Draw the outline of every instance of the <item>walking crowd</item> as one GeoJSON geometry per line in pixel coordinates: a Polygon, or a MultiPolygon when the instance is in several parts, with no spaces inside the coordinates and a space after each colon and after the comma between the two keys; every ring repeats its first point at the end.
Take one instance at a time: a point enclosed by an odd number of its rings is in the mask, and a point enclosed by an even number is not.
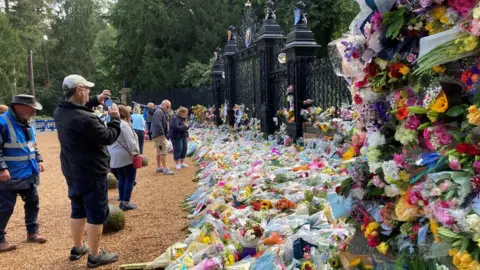
{"type": "MultiPolygon", "coordinates": [[[[115,262],[118,258],[117,253],[107,252],[99,247],[104,223],[109,213],[107,178],[108,173],[113,173],[118,180],[119,202],[120,208],[125,211],[136,209],[136,205],[131,202],[132,194],[137,181],[136,177],[137,169],[142,167],[142,157],[145,139],[152,140],[156,153],[156,172],[165,175],[174,175],[173,171],[167,167],[167,156],[169,140],[172,142],[176,171],[189,167],[184,163],[188,145],[188,109],[181,107],[171,116],[172,103],[165,99],[158,107],[151,103],[147,105],[135,104],[133,109],[129,106],[115,104],[111,102],[109,90],[104,90],[101,94],[91,97],[89,92],[95,84],[78,75],[69,75],[63,80],[63,95],[54,113],[54,117],[61,149],[60,159],[62,172],[66,180],[71,207],[70,223],[73,245],[68,259],[75,261],[88,254],[87,267],[92,268],[115,262]],[[88,246],[83,239],[86,229],[88,246]]],[[[48,240],[40,234],[38,221],[39,203],[38,186],[40,182],[40,173],[44,171],[43,160],[37,148],[35,129],[30,123],[37,110],[42,110],[42,106],[31,95],[16,95],[8,106],[0,105],[0,253],[15,250],[17,246],[6,240],[6,228],[9,220],[13,213],[18,194],[23,199],[25,211],[25,222],[28,242],[44,243],[48,240]]]]}

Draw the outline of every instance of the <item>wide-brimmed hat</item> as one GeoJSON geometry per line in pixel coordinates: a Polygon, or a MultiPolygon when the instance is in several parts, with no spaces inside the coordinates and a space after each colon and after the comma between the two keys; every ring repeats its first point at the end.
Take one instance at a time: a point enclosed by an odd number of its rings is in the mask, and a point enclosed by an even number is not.
{"type": "Polygon", "coordinates": [[[43,107],[40,103],[36,101],[35,97],[31,95],[19,94],[21,95],[17,95],[12,98],[12,102],[8,105],[12,105],[19,104],[29,106],[35,109],[36,110],[41,110],[44,108],[43,107]]]}

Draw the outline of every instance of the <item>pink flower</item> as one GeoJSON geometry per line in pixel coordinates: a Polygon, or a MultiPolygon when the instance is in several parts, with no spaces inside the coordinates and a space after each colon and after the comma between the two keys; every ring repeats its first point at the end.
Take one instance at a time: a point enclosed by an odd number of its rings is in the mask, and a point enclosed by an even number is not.
{"type": "Polygon", "coordinates": [[[373,178],[373,184],[377,187],[381,188],[385,187],[385,184],[378,175],[375,175],[373,178]]]}
{"type": "Polygon", "coordinates": [[[423,133],[423,135],[425,139],[425,145],[429,150],[434,151],[435,149],[430,141],[430,138],[431,128],[426,128],[423,133]]]}
{"type": "Polygon", "coordinates": [[[449,164],[451,169],[454,170],[461,170],[461,166],[460,162],[456,159],[452,160],[451,160],[449,164]]]}
{"type": "Polygon", "coordinates": [[[409,118],[406,122],[405,124],[405,128],[413,130],[415,130],[419,127],[421,123],[417,115],[414,114],[414,115],[409,118]]]}
{"type": "Polygon", "coordinates": [[[473,166],[475,170],[477,173],[477,174],[480,173],[480,160],[476,160],[473,164],[473,166]]]}
{"type": "Polygon", "coordinates": [[[405,158],[403,154],[400,154],[394,153],[394,161],[396,165],[400,167],[405,168],[404,158],[405,158]]]}
{"type": "Polygon", "coordinates": [[[383,16],[380,12],[376,11],[372,16],[370,20],[370,21],[372,28],[375,32],[381,32],[381,31],[383,16]]]}
{"type": "Polygon", "coordinates": [[[480,36],[480,20],[474,19],[472,22],[470,30],[471,33],[476,36],[480,36]]]}
{"type": "Polygon", "coordinates": [[[469,12],[475,7],[477,0],[448,0],[448,5],[463,15],[467,14],[469,12]]]}
{"type": "MultiPolygon", "coordinates": [[[[409,54],[406,59],[409,63],[413,63],[416,59],[416,55],[414,54],[409,54]]],[[[430,1],[432,0],[428,0],[430,1]]]]}
{"type": "Polygon", "coordinates": [[[448,180],[444,181],[444,182],[439,185],[441,186],[439,186],[442,191],[443,192],[444,192],[451,188],[452,186],[452,182],[448,180]]]}
{"type": "Polygon", "coordinates": [[[435,135],[438,137],[439,141],[442,145],[446,145],[451,143],[452,141],[452,137],[448,132],[448,130],[446,126],[438,126],[436,127],[435,128],[435,135]]]}

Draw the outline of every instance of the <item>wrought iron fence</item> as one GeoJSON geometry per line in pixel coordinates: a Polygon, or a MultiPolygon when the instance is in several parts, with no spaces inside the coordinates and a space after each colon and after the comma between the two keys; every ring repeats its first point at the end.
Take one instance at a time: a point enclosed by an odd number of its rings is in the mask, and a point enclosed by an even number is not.
{"type": "Polygon", "coordinates": [[[334,106],[340,106],[345,103],[351,104],[351,98],[347,83],[343,78],[337,76],[334,72],[331,64],[329,58],[322,58],[320,59],[316,58],[307,62],[305,74],[306,84],[306,98],[314,100],[314,105],[324,108],[334,106]]]}

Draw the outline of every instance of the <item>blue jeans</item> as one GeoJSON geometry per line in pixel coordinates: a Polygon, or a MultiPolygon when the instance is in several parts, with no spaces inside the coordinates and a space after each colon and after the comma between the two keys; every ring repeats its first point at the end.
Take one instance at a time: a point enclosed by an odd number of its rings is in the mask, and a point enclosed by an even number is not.
{"type": "Polygon", "coordinates": [[[173,145],[174,155],[174,160],[176,161],[185,159],[188,147],[188,139],[186,138],[182,138],[180,139],[171,139],[172,145],[173,145]]]}
{"type": "Polygon", "coordinates": [[[25,221],[27,233],[32,234],[38,232],[38,223],[37,219],[39,211],[39,201],[38,192],[36,184],[31,184],[30,189],[8,190],[0,190],[0,243],[5,242],[5,230],[7,225],[10,218],[13,213],[17,198],[17,195],[21,195],[20,196],[24,202],[25,217],[25,221]]]}
{"type": "Polygon", "coordinates": [[[112,169],[112,173],[115,175],[118,180],[119,201],[122,201],[129,202],[133,191],[134,185],[136,179],[136,175],[137,169],[134,168],[132,164],[119,168],[112,169]]]}

